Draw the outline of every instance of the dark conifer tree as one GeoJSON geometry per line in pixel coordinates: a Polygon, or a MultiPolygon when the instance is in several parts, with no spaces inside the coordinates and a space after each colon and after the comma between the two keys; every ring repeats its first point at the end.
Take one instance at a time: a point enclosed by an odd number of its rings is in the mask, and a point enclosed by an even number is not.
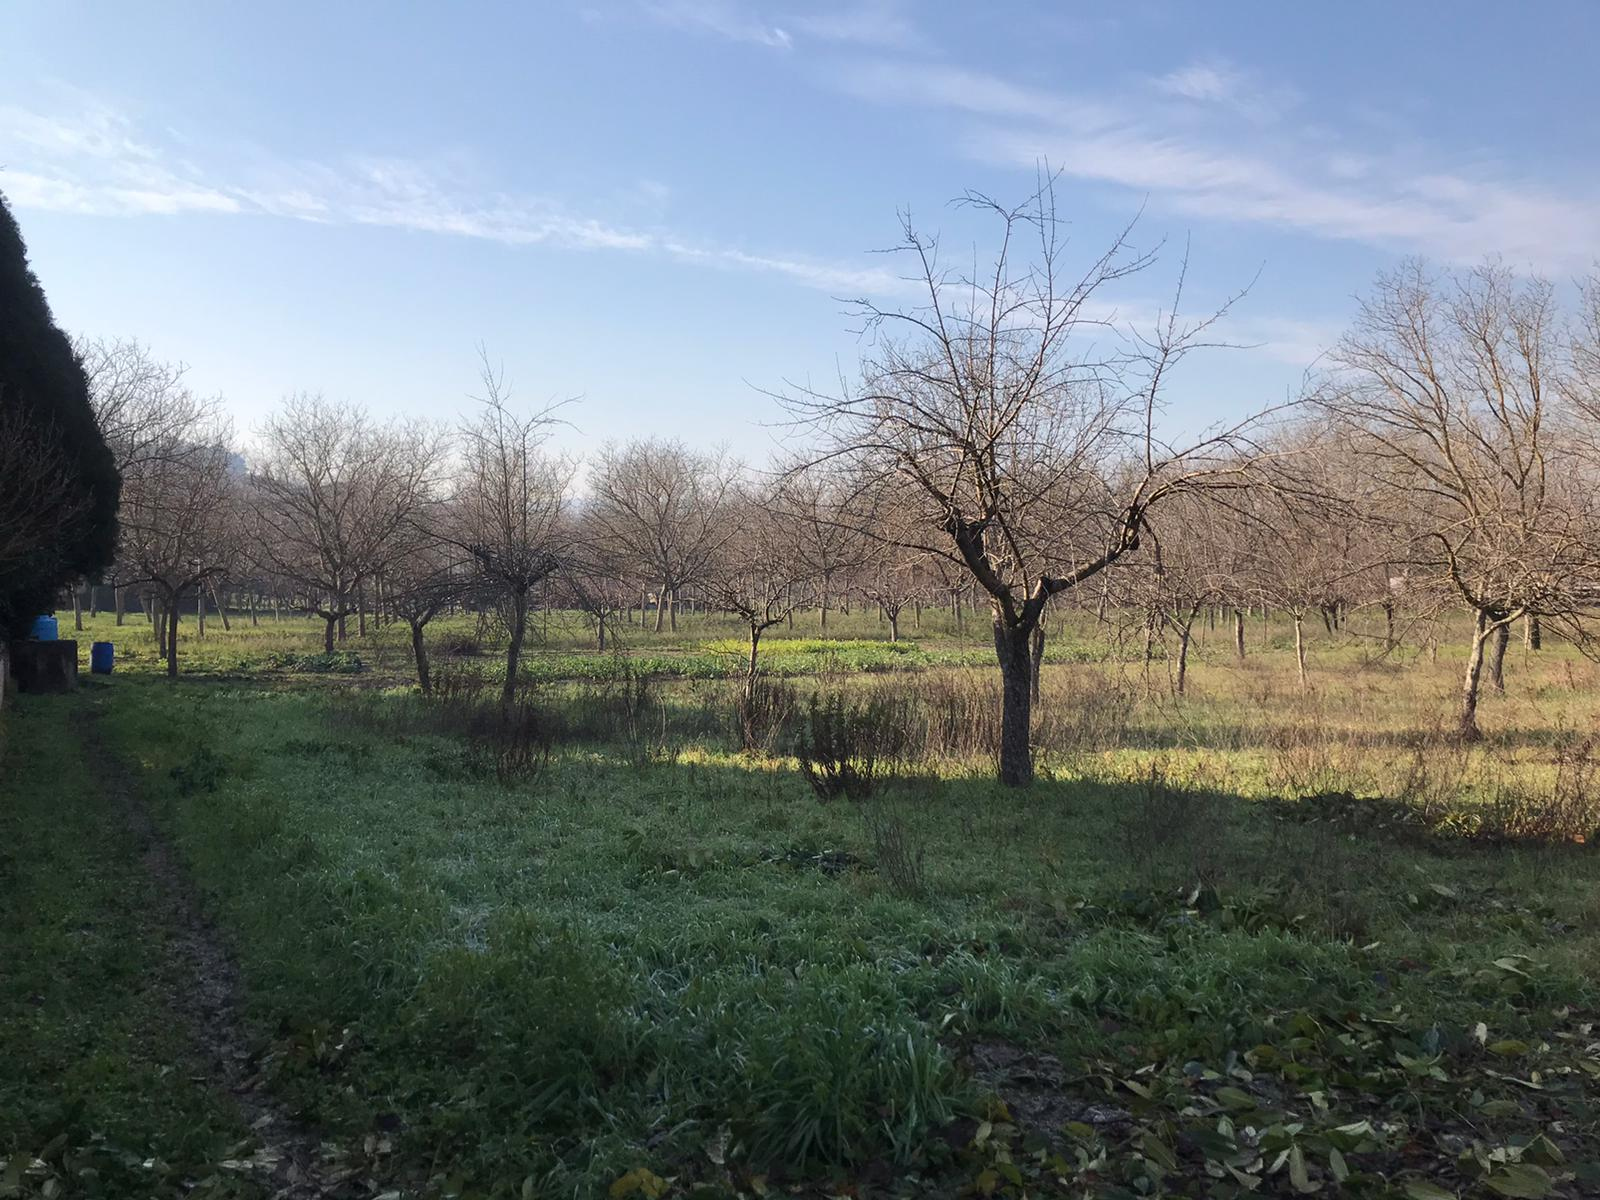
{"type": "Polygon", "coordinates": [[[120,478],[90,403],[85,376],[68,338],[55,324],[44,294],[29,265],[21,232],[4,198],[0,195],[0,428],[13,447],[27,443],[27,455],[13,455],[12,462],[50,462],[55,486],[45,489],[18,467],[0,473],[0,511],[12,525],[10,543],[25,548],[0,563],[0,636],[21,632],[33,616],[50,607],[54,592],[75,578],[94,577],[111,563],[115,551],[120,478]],[[29,540],[15,525],[32,520],[49,533],[29,540]]]}

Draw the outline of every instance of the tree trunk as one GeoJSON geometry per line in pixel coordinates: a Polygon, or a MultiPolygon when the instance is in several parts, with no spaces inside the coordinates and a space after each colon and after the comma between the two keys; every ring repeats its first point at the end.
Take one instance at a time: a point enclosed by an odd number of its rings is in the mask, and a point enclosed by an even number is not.
{"type": "Polygon", "coordinates": [[[421,693],[425,696],[431,695],[431,679],[425,643],[423,624],[413,620],[410,624],[411,634],[411,642],[421,693]]]}
{"type": "Polygon", "coordinates": [[[1397,639],[1395,629],[1395,604],[1391,599],[1383,602],[1383,609],[1385,616],[1385,650],[1391,652],[1397,647],[1397,639]]]}
{"type": "Polygon", "coordinates": [[[1474,632],[1463,684],[1462,703],[1459,725],[1459,733],[1462,741],[1473,742],[1481,740],[1482,736],[1476,720],[1481,674],[1484,658],[1485,644],[1489,636],[1489,618],[1487,613],[1481,610],[1476,613],[1474,632]]]}
{"type": "Polygon", "coordinates": [[[169,679],[175,679],[178,674],[178,631],[180,614],[179,609],[179,595],[172,595],[167,605],[168,631],[166,645],[166,674],[169,679]]]}
{"type": "Polygon", "coordinates": [[[1234,644],[1236,655],[1240,660],[1246,659],[1246,646],[1245,637],[1246,627],[1245,616],[1242,610],[1233,609],[1234,623],[1234,644]]]}
{"type": "Polygon", "coordinates": [[[526,592],[518,592],[512,596],[512,617],[506,663],[506,676],[502,691],[501,702],[503,709],[509,710],[515,701],[517,678],[523,641],[525,635],[528,606],[528,596],[526,592]]]}
{"type": "Polygon", "coordinates": [[[1191,625],[1184,625],[1179,632],[1178,658],[1175,685],[1175,691],[1178,696],[1184,696],[1186,689],[1187,658],[1189,650],[1191,637],[1191,625]]]}
{"type": "Polygon", "coordinates": [[[324,653],[333,654],[334,644],[338,621],[337,616],[329,615],[324,618],[325,622],[324,645],[324,653]]]}
{"type": "Polygon", "coordinates": [[[367,615],[365,591],[365,584],[358,584],[356,593],[358,622],[358,637],[365,638],[367,631],[367,615]]]}
{"type": "Polygon", "coordinates": [[[1530,616],[1527,620],[1526,634],[1528,648],[1534,651],[1539,651],[1542,647],[1542,631],[1540,619],[1536,616],[1530,616]]]}
{"type": "Polygon", "coordinates": [[[1488,660],[1490,685],[1497,694],[1503,695],[1505,691],[1503,668],[1505,655],[1510,639],[1509,622],[1502,622],[1494,629],[1488,660]]]}
{"type": "Polygon", "coordinates": [[[165,605],[159,597],[151,593],[147,609],[147,616],[151,624],[157,650],[158,657],[164,657],[166,653],[167,623],[165,605]]]}
{"type": "Polygon", "coordinates": [[[81,585],[74,584],[71,590],[72,596],[72,604],[74,615],[74,623],[75,631],[83,632],[83,617],[81,589],[81,585]]]}
{"type": "Polygon", "coordinates": [[[217,609],[218,615],[222,622],[225,631],[231,631],[231,624],[227,612],[227,605],[216,589],[215,584],[211,584],[212,597],[217,609]]]}
{"type": "Polygon", "coordinates": [[[755,726],[754,704],[757,679],[759,643],[762,631],[760,626],[753,621],[750,626],[750,646],[746,673],[740,697],[739,712],[741,737],[746,750],[756,749],[758,731],[755,726]]]}
{"type": "Polygon", "coordinates": [[[890,643],[898,643],[898,630],[899,610],[895,609],[892,613],[884,610],[887,618],[890,630],[890,643]]]}
{"type": "Polygon", "coordinates": [[[994,629],[995,646],[1002,676],[1002,711],[999,756],[999,780],[1005,786],[1020,787],[1031,785],[1033,777],[1033,765],[1030,746],[1033,673],[1030,651],[1030,630],[1023,628],[1006,629],[997,618],[994,629]]]}
{"type": "Polygon", "coordinates": [[[1030,637],[1030,701],[1039,701],[1042,678],[1042,670],[1045,648],[1046,634],[1042,614],[1030,637]]]}
{"type": "Polygon", "coordinates": [[[1308,678],[1306,662],[1306,654],[1303,630],[1303,613],[1295,612],[1292,616],[1295,644],[1298,679],[1302,689],[1306,689],[1308,685],[1308,678]]]}
{"type": "Polygon", "coordinates": [[[667,594],[669,631],[676,633],[677,629],[678,601],[676,589],[671,589],[667,594]]]}
{"type": "Polygon", "coordinates": [[[119,627],[124,626],[125,612],[125,596],[124,589],[119,586],[113,586],[113,600],[115,612],[115,625],[119,627]]]}
{"type": "Polygon", "coordinates": [[[204,640],[205,636],[206,609],[205,604],[205,589],[203,584],[196,588],[197,626],[197,640],[204,640]]]}
{"type": "Polygon", "coordinates": [[[606,648],[606,638],[605,615],[603,611],[598,611],[596,615],[596,651],[603,653],[606,648]]]}
{"type": "Polygon", "coordinates": [[[664,586],[657,594],[653,632],[658,633],[663,631],[665,590],[664,586]]]}

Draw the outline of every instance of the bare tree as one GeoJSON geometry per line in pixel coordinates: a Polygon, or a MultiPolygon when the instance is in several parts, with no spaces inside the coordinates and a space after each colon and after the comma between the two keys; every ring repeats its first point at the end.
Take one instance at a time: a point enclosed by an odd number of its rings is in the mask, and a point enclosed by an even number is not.
{"type": "Polygon", "coordinates": [[[1503,629],[1524,616],[1561,626],[1578,642],[1586,641],[1586,617],[1600,560],[1596,550],[1594,500],[1572,432],[1582,416],[1562,375],[1568,356],[1549,283],[1522,279],[1494,264],[1463,273],[1436,274],[1414,261],[1380,278],[1333,358],[1342,370],[1326,382],[1317,399],[1344,427],[1385,503],[1413,532],[1410,568],[1417,584],[1456,597],[1473,616],[1472,640],[1464,672],[1458,725],[1463,740],[1479,739],[1477,712],[1485,653],[1503,629]]]}
{"type": "Polygon", "coordinates": [[[450,542],[438,534],[437,512],[425,510],[411,525],[384,572],[383,603],[390,613],[406,622],[420,690],[425,697],[432,694],[432,679],[425,638],[425,626],[468,593],[472,583],[472,566],[450,542]]]}
{"type": "Polygon", "coordinates": [[[635,440],[620,446],[608,445],[602,450],[589,478],[585,522],[591,547],[627,557],[660,589],[655,618],[655,632],[661,632],[664,616],[676,630],[676,596],[680,589],[699,583],[727,535],[723,504],[738,468],[722,448],[706,452],[692,451],[679,441],[635,440]]]}
{"type": "Polygon", "coordinates": [[[624,546],[608,536],[608,530],[597,520],[594,508],[586,505],[577,512],[569,556],[561,571],[565,597],[594,624],[597,651],[604,652],[608,645],[608,627],[614,626],[617,618],[631,609],[633,598],[640,592],[643,565],[630,557],[624,546]]]}
{"type": "Polygon", "coordinates": [[[178,640],[180,607],[185,594],[199,595],[201,589],[228,575],[240,547],[239,481],[233,469],[235,457],[228,446],[226,426],[170,431],[159,453],[142,456],[125,474],[120,516],[122,569],[125,583],[148,586],[158,604],[152,615],[170,679],[178,674],[179,653],[178,640]]]}
{"type": "Polygon", "coordinates": [[[512,409],[503,371],[492,366],[483,354],[478,412],[461,424],[462,461],[452,505],[454,519],[446,536],[471,559],[482,588],[498,602],[508,631],[506,673],[502,693],[503,707],[513,704],[532,591],[559,569],[567,551],[566,502],[573,472],[571,464],[547,451],[547,442],[555,420],[551,406],[522,416],[512,409]]]}
{"type": "Polygon", "coordinates": [[[884,509],[884,497],[869,498],[825,471],[788,470],[776,499],[785,521],[791,524],[795,537],[796,550],[813,581],[821,630],[826,630],[830,602],[839,595],[841,581],[861,565],[866,551],[861,525],[869,522],[867,504],[881,513],[884,509]]]}
{"type": "Polygon", "coordinates": [[[758,740],[753,724],[762,635],[812,599],[815,581],[812,570],[798,550],[797,533],[772,489],[747,484],[729,498],[730,533],[708,573],[707,586],[712,604],[741,618],[748,631],[748,653],[740,706],[741,724],[747,746],[758,740]]]}
{"type": "Polygon", "coordinates": [[[1134,249],[1127,229],[1080,273],[1068,278],[1052,180],[1022,205],[1013,209],[972,193],[963,202],[997,220],[1001,241],[990,271],[964,275],[941,266],[937,244],[904,219],[901,250],[913,262],[925,302],[919,309],[892,310],[861,300],[860,312],[876,342],[862,364],[862,383],[838,396],[797,388],[782,396],[795,418],[821,438],[814,461],[841,460],[872,487],[896,479],[917,520],[904,544],[959,564],[988,596],[1003,687],[1000,779],[1010,785],[1026,785],[1034,776],[1030,744],[1032,642],[1050,598],[1072,589],[1138,548],[1149,511],[1178,494],[1243,482],[1244,470],[1234,453],[1245,426],[1222,430],[1181,448],[1166,443],[1156,429],[1170,370],[1201,345],[1216,316],[1186,325],[1163,313],[1149,334],[1112,338],[1101,305],[1106,288],[1151,266],[1154,255],[1134,249]]]}
{"type": "Polygon", "coordinates": [[[442,463],[442,440],[436,432],[420,424],[376,426],[359,407],[328,402],[320,394],[292,396],[262,430],[260,460],[252,477],[256,537],[252,540],[261,565],[291,586],[304,608],[325,620],[324,650],[331,653],[344,619],[357,610],[361,586],[401,551],[414,518],[431,499],[442,463]]]}

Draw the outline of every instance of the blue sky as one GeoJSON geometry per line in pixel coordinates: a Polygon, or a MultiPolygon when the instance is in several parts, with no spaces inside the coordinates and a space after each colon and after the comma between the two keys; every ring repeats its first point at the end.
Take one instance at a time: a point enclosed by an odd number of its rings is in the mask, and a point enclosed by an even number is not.
{"type": "Polygon", "coordinates": [[[74,333],[140,337],[161,356],[189,362],[196,387],[225,395],[243,435],[287,392],[313,389],[384,412],[447,417],[475,390],[475,345],[484,343],[528,403],[581,395],[566,441],[580,451],[608,437],[665,433],[761,456],[778,412],[758,389],[848,372],[859,350],[837,297],[903,298],[896,262],[871,252],[894,242],[900,207],[943,236],[947,254],[970,259],[985,230],[946,202],[969,188],[1020,200],[1043,160],[1057,171],[1075,246],[1094,251],[1141,206],[1140,243],[1168,242],[1161,266],[1111,296],[1120,319],[1145,320],[1167,299],[1182,244],[1191,244],[1189,302],[1198,309],[1260,276],[1224,330],[1245,348],[1188,364],[1170,391],[1174,419],[1191,426],[1280,400],[1345,323],[1374,272],[1410,253],[1451,264],[1493,256],[1567,280],[1600,259],[1600,86],[1593,67],[1600,11],[1594,3],[1082,4],[629,0],[526,4],[90,4],[12,1],[0,40],[0,174],[59,320],[74,333]]]}

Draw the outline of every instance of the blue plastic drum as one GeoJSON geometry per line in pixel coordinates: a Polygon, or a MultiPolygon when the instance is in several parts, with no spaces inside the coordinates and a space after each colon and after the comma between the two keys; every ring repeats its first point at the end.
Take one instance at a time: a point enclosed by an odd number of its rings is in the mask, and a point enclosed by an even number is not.
{"type": "Polygon", "coordinates": [[[114,644],[110,642],[94,642],[91,647],[90,662],[92,673],[97,674],[108,675],[112,673],[114,662],[114,644]]]}
{"type": "Polygon", "coordinates": [[[34,620],[30,633],[30,639],[40,641],[53,641],[58,640],[59,633],[57,620],[53,616],[41,615],[34,620]]]}

